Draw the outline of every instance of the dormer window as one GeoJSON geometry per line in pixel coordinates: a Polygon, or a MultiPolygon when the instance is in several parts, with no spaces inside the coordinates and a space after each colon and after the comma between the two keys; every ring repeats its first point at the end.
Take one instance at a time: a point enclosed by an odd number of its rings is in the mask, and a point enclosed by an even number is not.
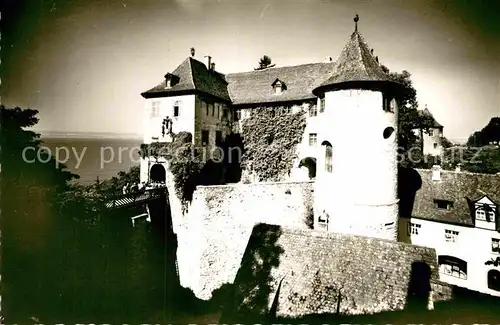
{"type": "Polygon", "coordinates": [[[481,228],[492,230],[496,230],[497,205],[490,200],[487,196],[485,196],[479,200],[474,203],[474,209],[473,213],[475,218],[475,226],[481,228]]]}
{"type": "Polygon", "coordinates": [[[284,82],[278,79],[277,79],[273,82],[272,86],[274,90],[276,95],[280,95],[285,89],[286,91],[286,86],[284,82]]]}
{"type": "Polygon", "coordinates": [[[444,200],[440,200],[436,199],[435,198],[434,203],[436,207],[436,208],[446,210],[450,210],[452,207],[453,209],[453,203],[452,201],[444,200]]]}
{"type": "Polygon", "coordinates": [[[174,86],[178,83],[179,79],[179,77],[170,73],[167,73],[165,76],[165,81],[166,85],[165,88],[170,88],[174,86]]]}

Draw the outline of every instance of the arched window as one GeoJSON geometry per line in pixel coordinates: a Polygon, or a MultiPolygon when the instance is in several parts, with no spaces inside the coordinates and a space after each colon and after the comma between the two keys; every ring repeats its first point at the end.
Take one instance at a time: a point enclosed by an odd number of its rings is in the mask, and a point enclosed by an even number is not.
{"type": "Polygon", "coordinates": [[[327,141],[323,141],[322,146],[325,146],[325,171],[328,172],[332,172],[332,165],[333,149],[331,144],[327,141]]]}
{"type": "Polygon", "coordinates": [[[500,291],[500,272],[497,270],[489,270],[487,276],[488,288],[492,290],[499,291],[500,291]]]}
{"type": "Polygon", "coordinates": [[[458,278],[463,279],[467,279],[467,262],[458,258],[451,256],[443,255],[438,256],[438,261],[440,273],[458,278]]]}

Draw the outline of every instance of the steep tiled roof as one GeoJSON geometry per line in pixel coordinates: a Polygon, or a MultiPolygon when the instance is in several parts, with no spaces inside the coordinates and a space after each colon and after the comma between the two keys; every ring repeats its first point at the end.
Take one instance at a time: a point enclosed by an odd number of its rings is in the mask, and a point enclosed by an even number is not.
{"type": "Polygon", "coordinates": [[[267,103],[312,99],[316,98],[311,91],[327,78],[333,71],[334,63],[315,63],[275,68],[239,73],[227,74],[226,79],[229,83],[228,87],[230,96],[233,104],[237,105],[244,104],[267,103]],[[287,89],[280,94],[276,95],[272,86],[273,82],[277,79],[286,84],[287,89]]]}
{"type": "MultiPolygon", "coordinates": [[[[417,170],[421,180],[421,187],[417,190],[413,207],[412,216],[419,218],[445,222],[473,226],[473,219],[471,211],[469,207],[469,202],[477,200],[486,195],[497,204],[500,204],[500,175],[447,171],[441,171],[441,181],[432,181],[432,170],[417,170]],[[450,210],[438,209],[433,201],[436,200],[445,200],[453,202],[453,206],[450,210]]],[[[404,182],[401,186],[405,186],[404,182]]]]}
{"type": "Polygon", "coordinates": [[[199,91],[216,97],[225,100],[230,100],[227,88],[227,83],[221,73],[208,71],[204,64],[190,57],[187,58],[171,73],[179,78],[179,82],[166,90],[166,81],[164,80],[159,84],[143,93],[142,94],[145,98],[174,95],[191,91],[199,91]]]}
{"type": "Polygon", "coordinates": [[[433,120],[431,121],[433,122],[432,127],[437,128],[443,128],[443,126],[439,123],[436,120],[433,116],[431,112],[429,111],[427,107],[425,107],[424,110],[420,110],[418,111],[419,115],[427,117],[428,117],[433,120]]]}
{"type": "Polygon", "coordinates": [[[341,314],[364,314],[407,308],[409,286],[425,290],[425,280],[418,285],[414,282],[417,278],[415,262],[425,262],[428,266],[426,279],[428,284],[438,279],[435,250],[397,242],[344,234],[286,228],[261,224],[254,227],[239,270],[234,282],[239,296],[235,297],[237,309],[240,314],[257,312],[266,313],[274,308],[277,317],[297,317],[310,314],[335,313],[339,305],[341,314]],[[339,292],[342,300],[338,303],[339,292]]]}
{"type": "Polygon", "coordinates": [[[388,75],[383,70],[372,54],[364,40],[357,30],[351,36],[348,42],[342,51],[339,57],[335,63],[335,69],[332,75],[320,85],[320,88],[336,85],[349,82],[372,81],[378,81],[389,82],[390,80],[388,75]]]}

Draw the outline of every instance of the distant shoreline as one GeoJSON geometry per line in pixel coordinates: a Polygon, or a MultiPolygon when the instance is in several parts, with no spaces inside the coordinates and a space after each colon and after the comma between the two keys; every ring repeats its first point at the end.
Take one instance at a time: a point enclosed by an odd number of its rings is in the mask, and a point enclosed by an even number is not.
{"type": "Polygon", "coordinates": [[[62,132],[46,131],[42,131],[32,130],[32,131],[40,134],[40,139],[102,139],[128,139],[139,140],[143,138],[143,136],[139,134],[113,133],[109,133],[101,132],[103,133],[87,132],[62,132]]]}

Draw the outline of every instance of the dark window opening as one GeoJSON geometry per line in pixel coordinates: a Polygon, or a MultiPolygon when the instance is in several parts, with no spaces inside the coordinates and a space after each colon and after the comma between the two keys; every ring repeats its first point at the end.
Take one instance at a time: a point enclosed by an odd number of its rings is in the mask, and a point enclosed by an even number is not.
{"type": "Polygon", "coordinates": [[[222,131],[216,131],[216,139],[215,137],[216,146],[220,146],[222,143],[222,131]]]}
{"type": "Polygon", "coordinates": [[[207,130],[202,130],[201,138],[202,146],[207,146],[209,142],[209,131],[207,130]]]}
{"type": "Polygon", "coordinates": [[[492,290],[499,291],[500,291],[500,272],[496,270],[490,270],[487,275],[487,278],[488,288],[492,290]]]}
{"type": "Polygon", "coordinates": [[[436,208],[440,209],[444,209],[448,210],[452,208],[453,208],[453,203],[452,201],[444,200],[435,199],[434,202],[436,208]]]}
{"type": "Polygon", "coordinates": [[[173,115],[174,117],[178,117],[179,115],[179,103],[175,103],[173,108],[174,112],[173,110],[173,115]]]}
{"type": "Polygon", "coordinates": [[[388,139],[394,132],[396,130],[392,127],[388,127],[384,129],[383,134],[384,139],[388,139]]]}

